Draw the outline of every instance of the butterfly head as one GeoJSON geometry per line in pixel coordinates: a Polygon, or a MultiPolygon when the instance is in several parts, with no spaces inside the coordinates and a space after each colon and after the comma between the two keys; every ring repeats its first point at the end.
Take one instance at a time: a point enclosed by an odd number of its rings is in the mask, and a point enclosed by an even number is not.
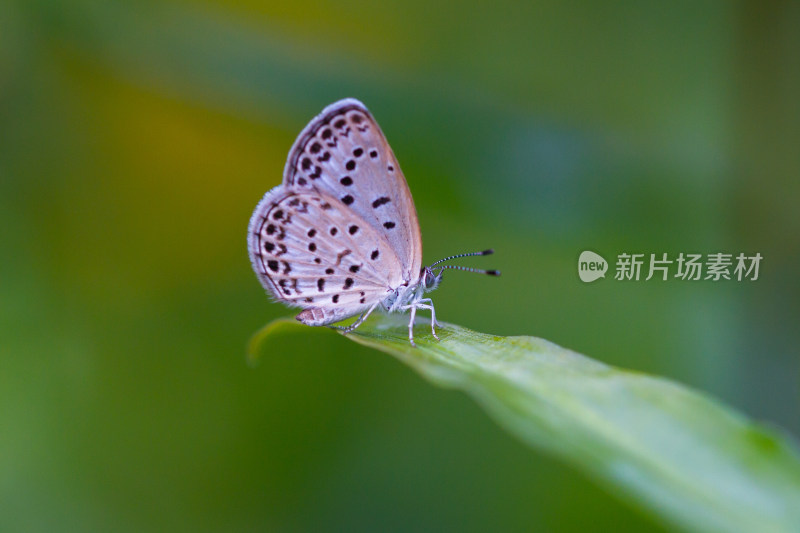
{"type": "Polygon", "coordinates": [[[486,270],[452,265],[436,266],[441,263],[456,258],[471,256],[480,256],[493,254],[493,250],[489,249],[483,251],[453,255],[437,261],[428,267],[424,267],[421,271],[420,280],[425,292],[433,290],[439,286],[445,269],[453,269],[490,275],[495,276],[499,276],[500,272],[496,270],[486,270]]]}
{"type": "Polygon", "coordinates": [[[421,271],[420,279],[425,292],[431,291],[437,288],[442,278],[443,270],[439,270],[438,274],[434,272],[432,267],[424,267],[421,271]]]}

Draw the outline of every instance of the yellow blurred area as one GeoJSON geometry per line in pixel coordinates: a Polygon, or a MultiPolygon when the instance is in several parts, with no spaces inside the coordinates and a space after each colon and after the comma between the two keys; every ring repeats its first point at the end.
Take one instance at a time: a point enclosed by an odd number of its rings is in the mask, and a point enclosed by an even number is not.
{"type": "Polygon", "coordinates": [[[224,238],[237,233],[249,218],[241,203],[249,199],[254,206],[260,190],[278,184],[287,149],[287,134],[267,125],[260,125],[207,110],[198,105],[126,83],[108,72],[69,58],[66,75],[77,117],[93,140],[83,156],[91,172],[69,176],[70,185],[59,198],[62,210],[81,215],[66,218],[64,247],[52,253],[67,260],[61,273],[66,276],[87,275],[95,282],[92,286],[101,293],[121,284],[137,291],[143,287],[160,288],[212,281],[220,275],[219,263],[238,253],[246,260],[241,241],[224,238]],[[265,169],[273,169],[271,177],[266,175],[265,169]]]}

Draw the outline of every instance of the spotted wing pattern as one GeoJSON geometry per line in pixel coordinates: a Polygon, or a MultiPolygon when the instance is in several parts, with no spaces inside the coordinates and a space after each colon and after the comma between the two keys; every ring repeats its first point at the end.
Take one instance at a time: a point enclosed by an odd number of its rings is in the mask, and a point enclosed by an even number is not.
{"type": "Polygon", "coordinates": [[[388,241],[371,226],[352,213],[348,207],[339,200],[324,193],[313,191],[294,191],[282,185],[267,193],[251,218],[248,240],[250,257],[259,279],[275,298],[289,305],[310,309],[325,310],[326,321],[333,322],[359,313],[385,298],[391,291],[404,283],[401,268],[388,241]]]}
{"type": "Polygon", "coordinates": [[[291,190],[324,193],[336,199],[385,238],[401,267],[403,280],[410,281],[418,278],[421,265],[422,247],[419,224],[410,191],[397,161],[380,128],[364,105],[355,99],[345,99],[330,105],[302,131],[291,150],[285,168],[283,185],[291,190]]]}

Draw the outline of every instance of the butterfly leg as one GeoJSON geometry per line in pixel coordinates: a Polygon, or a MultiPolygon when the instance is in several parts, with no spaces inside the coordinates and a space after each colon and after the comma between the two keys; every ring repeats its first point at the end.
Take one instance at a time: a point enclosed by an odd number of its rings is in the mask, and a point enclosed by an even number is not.
{"type": "Polygon", "coordinates": [[[418,309],[430,310],[432,314],[431,323],[431,328],[433,336],[437,341],[441,339],[437,336],[435,329],[436,325],[435,318],[435,312],[432,305],[421,304],[416,306],[417,310],[418,309]]]}
{"type": "Polygon", "coordinates": [[[423,305],[418,305],[418,308],[425,309],[429,309],[431,312],[431,327],[433,336],[438,340],[440,340],[436,334],[435,327],[441,327],[436,318],[435,311],[432,300],[429,298],[426,298],[419,300],[418,304],[423,304],[424,301],[428,303],[423,305]]]}
{"type": "Polygon", "coordinates": [[[412,347],[416,347],[413,337],[413,327],[415,318],[416,310],[417,309],[415,305],[406,306],[410,311],[410,319],[408,328],[409,334],[409,341],[412,347]]]}
{"type": "MultiPolygon", "coordinates": [[[[413,328],[415,316],[418,309],[430,310],[432,313],[432,318],[431,327],[433,336],[438,340],[440,340],[435,331],[435,313],[433,305],[423,304],[419,303],[423,300],[401,307],[401,310],[410,310],[409,333],[409,340],[413,347],[417,347],[413,339],[413,328]]],[[[429,301],[431,299],[425,299],[429,301]]]]}
{"type": "Polygon", "coordinates": [[[345,327],[337,327],[343,334],[347,334],[359,327],[374,310],[380,302],[376,302],[376,303],[360,316],[354,323],[349,326],[345,327]]]}

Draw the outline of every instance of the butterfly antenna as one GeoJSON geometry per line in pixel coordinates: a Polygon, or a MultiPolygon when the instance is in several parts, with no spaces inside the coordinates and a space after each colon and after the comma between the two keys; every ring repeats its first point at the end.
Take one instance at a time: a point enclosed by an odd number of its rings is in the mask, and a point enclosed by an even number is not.
{"type": "MultiPolygon", "coordinates": [[[[436,267],[442,270],[447,269],[452,269],[483,274],[494,276],[500,276],[500,271],[496,270],[486,270],[460,266],[450,265],[446,265],[444,266],[436,267]]],[[[468,254],[471,255],[481,255],[479,254],[468,254]]]]}
{"type": "MultiPolygon", "coordinates": [[[[454,259],[463,257],[474,256],[481,256],[490,255],[494,253],[494,249],[487,249],[487,250],[476,252],[464,253],[451,256],[444,258],[433,263],[429,268],[432,268],[440,263],[454,259]]],[[[448,268],[446,267],[439,267],[442,268],[448,268]]]]}

